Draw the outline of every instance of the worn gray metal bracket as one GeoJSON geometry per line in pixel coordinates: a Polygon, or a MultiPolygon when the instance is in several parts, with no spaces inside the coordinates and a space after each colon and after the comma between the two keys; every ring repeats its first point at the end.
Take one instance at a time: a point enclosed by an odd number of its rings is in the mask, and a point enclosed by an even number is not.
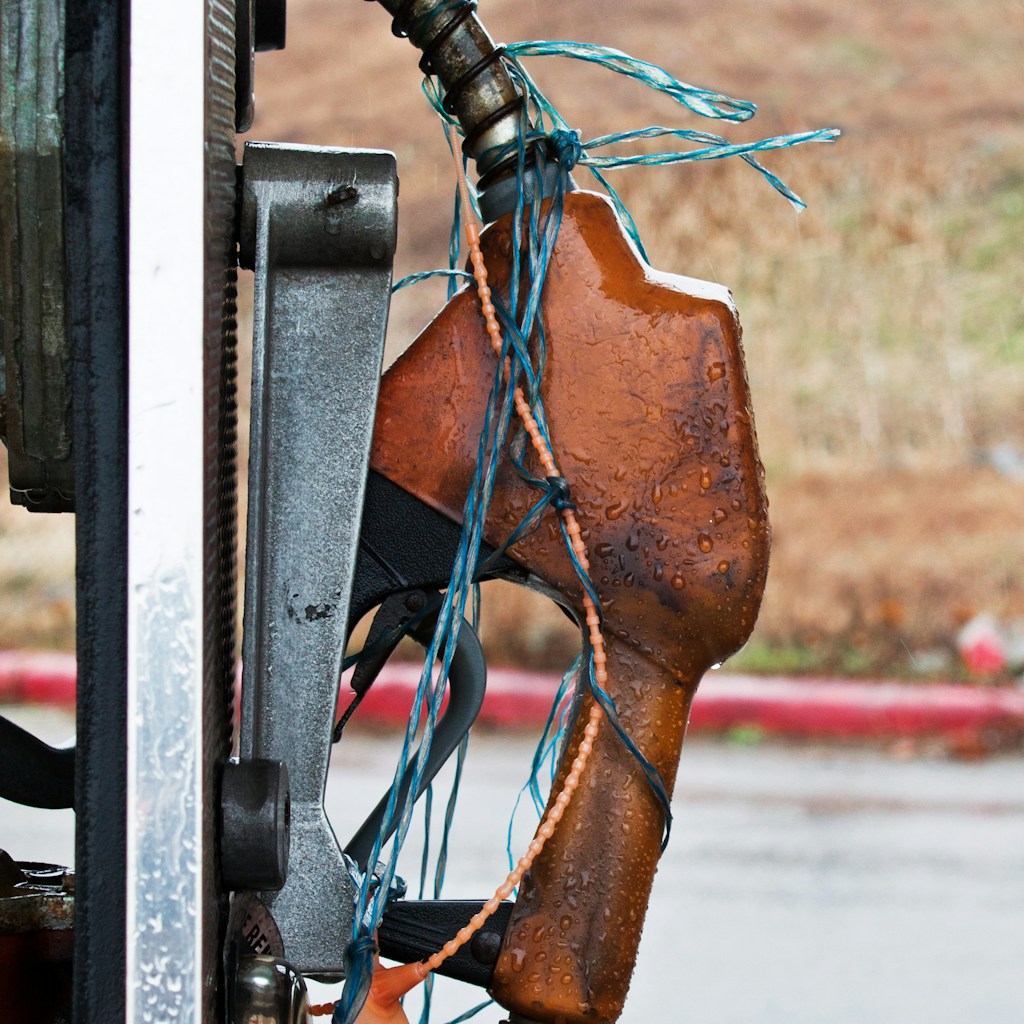
{"type": "Polygon", "coordinates": [[[286,959],[301,972],[342,974],[344,949],[351,937],[355,887],[322,805],[324,796],[386,326],[396,234],[397,173],[393,154],[254,143],[245,146],[239,262],[255,270],[254,330],[240,758],[284,761],[291,782],[291,843],[288,878],[281,890],[259,894],[281,933],[286,959]]]}

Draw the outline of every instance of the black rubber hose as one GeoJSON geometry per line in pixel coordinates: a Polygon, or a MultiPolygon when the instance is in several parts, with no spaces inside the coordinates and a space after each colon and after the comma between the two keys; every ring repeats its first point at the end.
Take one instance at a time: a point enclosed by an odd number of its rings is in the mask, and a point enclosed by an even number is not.
{"type": "MultiPolygon", "coordinates": [[[[414,800],[418,799],[473,725],[482,704],[486,685],[486,665],[478,636],[468,622],[463,621],[449,673],[449,700],[447,709],[437,724],[430,752],[414,800]]],[[[387,810],[388,794],[385,794],[343,850],[362,870],[366,871],[373,845],[387,810]]],[[[401,783],[394,814],[388,825],[385,842],[397,829],[411,785],[412,771],[411,765],[401,783]]],[[[415,628],[411,633],[424,647],[429,646],[436,623],[435,615],[415,628]]]]}
{"type": "Polygon", "coordinates": [[[53,809],[74,807],[75,761],[75,748],[54,748],[6,718],[0,715],[0,797],[27,806],[53,809]]]}

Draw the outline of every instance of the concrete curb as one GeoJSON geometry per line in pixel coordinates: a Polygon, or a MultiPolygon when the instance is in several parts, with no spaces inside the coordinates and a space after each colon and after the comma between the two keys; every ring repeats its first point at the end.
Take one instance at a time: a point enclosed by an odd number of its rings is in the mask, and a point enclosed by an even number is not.
{"type": "MultiPolygon", "coordinates": [[[[977,686],[737,676],[715,671],[706,677],[693,704],[690,729],[697,732],[723,732],[747,726],[772,735],[808,738],[862,739],[929,736],[1024,735],[1024,691],[977,686]]],[[[0,652],[0,703],[73,705],[75,692],[75,656],[48,652],[0,652]]],[[[478,722],[493,728],[539,728],[545,720],[560,679],[555,673],[537,673],[496,668],[489,671],[487,692],[478,722]]],[[[355,716],[361,723],[393,727],[405,723],[420,670],[417,665],[397,663],[387,666],[355,716]]],[[[343,686],[341,704],[347,705],[349,697],[343,686]]]]}

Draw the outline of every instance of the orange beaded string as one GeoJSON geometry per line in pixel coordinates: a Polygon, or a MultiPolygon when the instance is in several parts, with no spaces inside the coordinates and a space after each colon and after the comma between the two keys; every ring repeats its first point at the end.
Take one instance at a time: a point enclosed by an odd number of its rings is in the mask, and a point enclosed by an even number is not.
{"type": "MultiPolygon", "coordinates": [[[[461,931],[423,964],[430,971],[435,970],[473,936],[520,882],[555,830],[575,792],[591,752],[604,713],[596,702],[592,707],[577,753],[561,790],[524,854],[492,897],[461,931]]],[[[457,172],[462,212],[471,263],[488,335],[495,353],[501,358],[503,346],[502,332],[497,320],[484,259],[480,245],[480,229],[470,201],[468,184],[461,160],[457,157],[458,141],[454,127],[450,126],[449,131],[457,172]]],[[[513,396],[516,410],[530,438],[546,477],[559,477],[560,473],[552,451],[537,424],[521,387],[516,386],[513,396]]],[[[593,655],[596,681],[603,689],[607,683],[606,656],[598,611],[589,594],[583,592],[584,609],[593,655]]],[[[585,571],[589,571],[589,560],[573,508],[563,507],[561,512],[576,557],[585,571]]],[[[506,381],[511,371],[510,358],[505,356],[504,374],[506,381]]]]}
{"type": "MultiPolygon", "coordinates": [[[[426,961],[376,970],[369,1000],[383,1007],[397,1004],[397,1000],[467,943],[519,884],[561,820],[577,788],[593,747],[603,715],[600,705],[594,702],[575,757],[561,789],[524,854],[494,894],[458,933],[426,961]]],[[[480,228],[470,203],[468,183],[457,150],[455,128],[449,127],[456,164],[462,212],[471,263],[488,335],[496,354],[501,357],[503,345],[501,329],[497,321],[480,241],[480,228]]],[[[521,387],[516,386],[513,396],[515,407],[547,477],[560,477],[555,458],[534,417],[521,387]]],[[[607,660],[598,611],[589,594],[583,593],[585,615],[593,656],[595,680],[604,689],[607,683],[607,660]]],[[[578,521],[572,508],[564,507],[560,509],[575,556],[584,570],[589,572],[589,562],[578,521]]],[[[333,1011],[333,1004],[325,1003],[310,1007],[310,1016],[323,1016],[333,1011]]],[[[503,371],[507,381],[511,371],[510,357],[505,356],[503,371]]]]}

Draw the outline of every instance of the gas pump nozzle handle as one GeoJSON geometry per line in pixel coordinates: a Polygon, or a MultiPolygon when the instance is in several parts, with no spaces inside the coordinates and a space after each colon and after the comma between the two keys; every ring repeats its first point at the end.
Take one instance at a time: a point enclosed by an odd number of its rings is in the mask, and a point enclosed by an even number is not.
{"type": "MultiPolygon", "coordinates": [[[[578,191],[566,196],[563,220],[543,293],[547,357],[542,392],[548,426],[562,474],[569,482],[602,607],[611,697],[629,737],[658,771],[671,794],[692,698],[703,672],[742,646],[753,627],[764,586],[769,548],[769,528],[736,314],[726,289],[658,272],[643,264],[606,199],[578,191]]],[[[524,880],[494,975],[492,993],[502,1005],[530,1020],[549,1022],[615,1021],[630,981],[662,838],[663,812],[634,756],[606,722],[570,808],[524,880]]],[[[495,366],[475,294],[468,289],[455,296],[387,374],[382,383],[371,459],[375,470],[456,522],[460,519],[495,366]]],[[[582,595],[553,515],[509,551],[511,558],[582,618],[582,595]]],[[[498,473],[485,533],[488,544],[500,546],[537,499],[506,459],[498,473]]],[[[509,216],[487,228],[482,243],[492,288],[506,295],[512,245],[509,216]]],[[[560,772],[564,778],[588,715],[591,696],[582,691],[560,772]]]]}

